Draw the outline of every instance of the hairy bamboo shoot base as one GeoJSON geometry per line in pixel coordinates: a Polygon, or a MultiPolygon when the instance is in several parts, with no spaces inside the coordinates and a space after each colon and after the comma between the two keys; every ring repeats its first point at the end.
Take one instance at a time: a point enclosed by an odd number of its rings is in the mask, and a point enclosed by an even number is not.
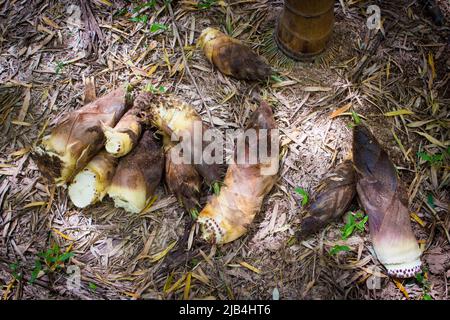
{"type": "Polygon", "coordinates": [[[388,243],[381,244],[375,240],[374,247],[377,257],[387,270],[389,276],[397,278],[408,278],[413,277],[420,272],[422,263],[420,259],[421,251],[415,241],[408,242],[404,244],[388,243]]]}
{"type": "MultiPolygon", "coordinates": [[[[220,225],[222,221],[221,216],[218,216],[214,219],[207,217],[199,217],[197,220],[200,226],[202,234],[202,239],[208,242],[213,243],[222,243],[224,236],[226,232],[220,225]]],[[[237,236],[232,238],[238,238],[240,235],[235,235],[237,236]]]]}
{"type": "Polygon", "coordinates": [[[413,277],[421,271],[421,263],[420,258],[419,258],[414,261],[406,263],[394,264],[384,264],[387,270],[389,276],[397,278],[409,278],[413,277]]]}

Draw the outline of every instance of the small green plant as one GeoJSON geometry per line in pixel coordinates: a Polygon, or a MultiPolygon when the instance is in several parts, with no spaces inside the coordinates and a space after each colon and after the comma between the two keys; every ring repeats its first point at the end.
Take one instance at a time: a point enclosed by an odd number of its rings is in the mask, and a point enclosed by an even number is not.
{"type": "Polygon", "coordinates": [[[427,275],[426,271],[424,271],[416,275],[416,280],[421,287],[423,291],[422,300],[433,300],[433,299],[429,292],[430,290],[430,284],[427,278],[426,273],[427,275]]]}
{"type": "Polygon", "coordinates": [[[194,221],[197,220],[199,213],[197,209],[192,209],[190,212],[191,216],[194,221]]]}
{"type": "Polygon", "coordinates": [[[274,82],[279,83],[283,82],[283,79],[278,75],[274,74],[270,76],[270,77],[274,82]]]}
{"type": "Polygon", "coordinates": [[[302,196],[302,198],[301,205],[304,206],[308,203],[309,199],[308,193],[302,188],[298,187],[295,190],[295,192],[302,196]]]}
{"type": "Polygon", "coordinates": [[[20,268],[20,263],[18,262],[16,262],[9,265],[11,272],[11,273],[15,280],[20,280],[22,279],[22,275],[19,270],[20,268]]]}
{"type": "Polygon", "coordinates": [[[356,112],[352,110],[352,117],[355,125],[359,125],[361,122],[361,120],[359,116],[356,112]]]}
{"type": "MultiPolygon", "coordinates": [[[[347,221],[345,225],[341,230],[341,239],[346,240],[352,235],[355,230],[363,232],[366,224],[368,220],[368,216],[363,214],[361,211],[354,212],[356,213],[350,212],[347,213],[347,221]]],[[[333,256],[340,252],[345,251],[350,251],[350,247],[343,245],[334,245],[328,253],[333,256]]]]}
{"type": "MultiPolygon", "coordinates": [[[[134,7],[130,10],[126,7],[123,8],[117,11],[113,14],[113,17],[118,17],[123,16],[129,12],[130,11],[133,15],[139,13],[142,9],[149,8],[154,8],[156,3],[156,0],[152,0],[152,1],[145,2],[138,5],[134,7]]],[[[142,11],[141,14],[136,15],[136,16],[129,19],[130,21],[135,22],[139,22],[144,24],[147,23],[148,19],[148,15],[142,14],[142,11]]]]}
{"type": "Polygon", "coordinates": [[[31,285],[35,280],[36,280],[42,270],[46,274],[53,272],[58,269],[64,267],[64,262],[70,259],[74,255],[73,252],[62,252],[58,244],[54,244],[51,248],[38,254],[38,258],[35,260],[35,264],[29,281],[31,285]]]}
{"type": "Polygon", "coordinates": [[[217,0],[199,0],[197,4],[198,9],[207,10],[211,8],[212,6],[216,4],[217,0]]]}
{"type": "Polygon", "coordinates": [[[145,2],[133,8],[132,11],[134,13],[136,13],[140,11],[145,8],[154,8],[156,3],[156,0],[150,0],[152,1],[145,2]]]}
{"type": "Polygon", "coordinates": [[[435,208],[435,205],[433,195],[430,193],[428,193],[427,198],[427,203],[431,206],[429,207],[435,208]]]}
{"type": "Polygon", "coordinates": [[[91,282],[90,281],[88,285],[89,289],[90,290],[94,292],[97,290],[97,285],[91,282]]]}
{"type": "Polygon", "coordinates": [[[116,11],[113,15],[113,17],[117,17],[124,16],[128,11],[129,10],[125,7],[126,8],[123,8],[119,10],[116,11]]]}
{"type": "Polygon", "coordinates": [[[200,260],[196,258],[194,258],[190,260],[190,264],[192,267],[193,268],[197,266],[199,264],[200,260]]]}
{"type": "Polygon", "coordinates": [[[164,93],[168,90],[163,86],[159,86],[157,89],[154,85],[150,83],[148,83],[145,87],[145,89],[143,90],[153,93],[164,93]]]}
{"type": "Polygon", "coordinates": [[[416,275],[416,279],[419,284],[423,284],[423,283],[425,279],[424,273],[422,272],[417,274],[416,275]]]}
{"type": "Polygon", "coordinates": [[[59,62],[56,62],[55,72],[56,74],[60,74],[60,73],[62,70],[66,65],[66,63],[61,61],[57,61],[59,62]]]}
{"type": "Polygon", "coordinates": [[[294,236],[290,238],[287,242],[287,246],[289,246],[289,247],[297,243],[297,238],[294,236]]]}
{"type": "Polygon", "coordinates": [[[215,195],[219,195],[221,187],[220,183],[219,182],[215,182],[212,184],[212,188],[215,195]]]}
{"type": "Polygon", "coordinates": [[[433,299],[429,293],[425,293],[422,297],[423,300],[433,300],[433,299]]]}
{"type": "Polygon", "coordinates": [[[335,255],[340,252],[345,251],[350,251],[350,248],[348,246],[342,245],[336,245],[330,250],[329,254],[331,255],[335,255]]]}
{"type": "Polygon", "coordinates": [[[140,15],[130,18],[130,21],[139,23],[146,24],[148,21],[148,15],[140,15]]]}
{"type": "Polygon", "coordinates": [[[450,154],[450,147],[448,147],[444,152],[440,153],[432,154],[422,151],[417,152],[417,156],[421,159],[433,166],[437,165],[441,165],[444,160],[446,155],[449,156],[450,154]]]}
{"type": "Polygon", "coordinates": [[[352,110],[351,113],[353,122],[348,123],[347,126],[347,127],[351,129],[356,126],[360,124],[361,122],[361,120],[359,116],[356,112],[352,110]]]}
{"type": "Polygon", "coordinates": [[[425,152],[418,152],[417,154],[419,158],[420,158],[425,161],[431,163],[429,164],[434,165],[443,161],[443,154],[435,154],[431,155],[425,152]]]}
{"type": "Polygon", "coordinates": [[[154,33],[158,31],[162,30],[164,31],[168,29],[168,26],[164,24],[157,23],[153,23],[150,28],[150,32],[154,33]]]}
{"type": "Polygon", "coordinates": [[[36,259],[35,261],[34,268],[32,272],[31,277],[29,281],[30,284],[34,283],[34,282],[37,278],[39,274],[42,270],[42,264],[39,259],[36,259]]]}
{"type": "Polygon", "coordinates": [[[341,233],[342,231],[342,239],[345,240],[352,235],[355,230],[355,229],[359,231],[364,231],[366,222],[368,221],[368,216],[363,214],[363,213],[359,211],[355,213],[354,214],[350,212],[347,217],[347,221],[346,225],[342,228],[341,233]]]}

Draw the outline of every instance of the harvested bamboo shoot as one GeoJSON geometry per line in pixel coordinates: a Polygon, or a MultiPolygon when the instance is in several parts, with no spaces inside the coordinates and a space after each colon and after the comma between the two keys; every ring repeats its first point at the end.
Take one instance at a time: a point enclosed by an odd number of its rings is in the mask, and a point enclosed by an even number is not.
{"type": "Polygon", "coordinates": [[[353,159],[357,175],[357,191],[359,198],[369,217],[369,227],[374,249],[379,260],[386,268],[390,276],[401,278],[414,277],[421,269],[421,252],[412,229],[408,207],[408,202],[405,190],[399,180],[394,166],[389,157],[369,130],[365,126],[359,125],[354,128],[353,139],[353,159]]]}
{"type": "Polygon", "coordinates": [[[158,144],[150,131],[145,131],[142,136],[137,145],[129,154],[121,158],[118,166],[114,175],[113,180],[107,192],[109,196],[113,199],[116,207],[122,208],[129,212],[138,213],[142,211],[151,199],[161,179],[164,168],[164,156],[161,148],[158,144]]]}
{"type": "Polygon", "coordinates": [[[251,49],[240,41],[228,36],[216,29],[209,27],[202,31],[198,41],[197,46],[203,49],[204,53],[208,60],[220,70],[223,74],[234,77],[238,79],[253,80],[266,80],[271,74],[271,68],[264,60],[251,49]]]}
{"type": "Polygon", "coordinates": [[[43,175],[50,181],[60,185],[64,185],[72,180],[75,175],[104,147],[104,135],[101,128],[102,123],[112,127],[117,123],[124,113],[129,105],[125,89],[118,89],[94,101],[71,113],[58,123],[51,133],[43,138],[42,144],[35,149],[32,156],[43,175]]]}
{"type": "Polygon", "coordinates": [[[166,153],[165,178],[166,183],[170,191],[175,195],[179,202],[191,215],[195,216],[198,212],[200,206],[199,204],[201,184],[201,177],[195,168],[192,164],[176,163],[172,160],[172,154],[173,148],[170,148],[166,153]]]}
{"type": "Polygon", "coordinates": [[[94,204],[102,200],[106,193],[107,189],[111,182],[117,165],[117,159],[102,149],[91,161],[90,161],[84,169],[77,174],[69,186],[68,191],[69,196],[74,205],[80,208],[83,208],[89,205],[94,204]]]}
{"type": "Polygon", "coordinates": [[[344,214],[351,201],[356,193],[356,184],[353,164],[351,160],[346,160],[333,169],[320,183],[316,190],[317,194],[306,209],[307,214],[301,222],[300,229],[297,233],[299,239],[303,239],[309,235],[318,231],[331,221],[336,219],[344,214]]]}
{"type": "Polygon", "coordinates": [[[120,157],[124,156],[129,153],[132,149],[137,143],[141,133],[141,125],[140,120],[137,114],[138,110],[134,108],[132,108],[121,118],[114,128],[104,125],[103,129],[106,139],[105,147],[106,151],[115,157],[120,157]]]}
{"type": "MultiPolygon", "coordinates": [[[[221,164],[215,162],[210,164],[206,163],[202,157],[199,161],[195,161],[194,156],[198,154],[202,155],[204,149],[211,143],[203,139],[203,134],[209,127],[207,124],[203,123],[201,117],[192,106],[171,96],[155,95],[148,93],[146,97],[150,105],[148,109],[148,118],[151,119],[151,123],[160,129],[164,136],[164,144],[167,148],[171,147],[174,143],[171,139],[172,135],[178,138],[190,137],[192,144],[188,144],[189,148],[186,152],[191,153],[187,157],[192,165],[193,164],[198,172],[203,178],[207,185],[211,185],[215,182],[220,181],[223,172],[223,168],[221,164]],[[198,141],[193,140],[198,139],[198,141]]],[[[146,98],[143,94],[141,99],[146,98]]]]}
{"type": "MultiPolygon", "coordinates": [[[[249,226],[261,208],[265,195],[267,195],[277,180],[278,164],[279,153],[268,152],[269,157],[264,161],[259,160],[256,164],[250,163],[250,158],[249,153],[258,147],[245,140],[245,163],[235,162],[229,165],[222,187],[218,195],[213,196],[198,216],[198,222],[201,227],[204,239],[212,243],[221,244],[231,242],[246,233],[249,226]],[[276,166],[275,171],[266,169],[273,168],[274,163],[276,166]]],[[[267,103],[262,102],[260,106],[251,116],[247,129],[255,129],[259,137],[258,144],[263,140],[260,135],[261,129],[268,129],[269,140],[272,133],[270,130],[277,128],[271,108],[267,103]]]]}

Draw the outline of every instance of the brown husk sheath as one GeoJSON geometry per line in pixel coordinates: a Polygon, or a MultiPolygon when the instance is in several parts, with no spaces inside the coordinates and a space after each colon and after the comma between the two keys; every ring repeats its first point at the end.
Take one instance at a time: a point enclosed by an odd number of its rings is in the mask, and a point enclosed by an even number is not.
{"type": "Polygon", "coordinates": [[[298,239],[303,239],[319,230],[330,222],[338,218],[343,215],[354,197],[356,193],[356,182],[352,160],[345,160],[331,171],[319,184],[316,190],[316,194],[309,205],[306,208],[307,215],[303,219],[301,223],[300,228],[297,233],[298,239]]]}
{"type": "Polygon", "coordinates": [[[225,75],[232,76],[238,79],[251,80],[265,80],[270,76],[272,72],[270,67],[263,58],[258,55],[251,49],[240,41],[228,36],[216,29],[209,27],[202,31],[197,44],[201,48],[202,48],[207,59],[225,75]]]}
{"type": "Polygon", "coordinates": [[[127,211],[135,213],[141,212],[146,206],[151,199],[162,177],[164,166],[164,157],[162,149],[154,137],[152,131],[145,131],[142,136],[137,145],[129,154],[121,158],[110,186],[108,189],[108,195],[114,200],[115,206],[123,208],[127,211]]]}
{"type": "Polygon", "coordinates": [[[169,148],[166,152],[165,179],[167,185],[170,191],[175,195],[179,202],[187,211],[189,213],[195,217],[198,212],[200,206],[199,201],[200,201],[201,179],[200,175],[192,164],[179,163],[173,162],[172,153],[173,148],[169,148]]]}
{"type": "Polygon", "coordinates": [[[69,114],[56,125],[51,132],[51,134],[44,137],[41,144],[33,152],[32,157],[35,162],[42,173],[49,181],[58,185],[63,185],[71,181],[76,174],[104,147],[104,135],[102,129],[102,123],[109,126],[114,126],[123,115],[130,103],[125,89],[117,89],[69,114]]]}
{"type": "Polygon", "coordinates": [[[369,217],[369,227],[374,249],[379,260],[386,268],[390,276],[401,278],[412,277],[420,271],[421,265],[421,252],[412,229],[406,193],[397,175],[396,170],[387,153],[380,145],[368,128],[362,125],[354,127],[353,140],[353,159],[357,175],[357,192],[361,203],[369,217]]]}
{"type": "MultiPolygon", "coordinates": [[[[185,136],[193,137],[189,147],[192,149],[190,161],[195,167],[198,172],[203,178],[206,184],[211,185],[216,182],[221,180],[224,170],[222,165],[218,163],[207,164],[202,157],[199,162],[194,160],[194,153],[202,154],[204,149],[212,142],[204,141],[202,132],[210,127],[203,122],[200,116],[193,107],[185,102],[170,95],[166,95],[152,94],[147,92],[140,95],[136,100],[148,101],[149,107],[142,108],[146,110],[144,118],[152,124],[159,128],[163,135],[166,149],[171,148],[176,142],[171,140],[172,135],[181,140],[185,136]],[[193,139],[202,139],[199,143],[195,143],[193,139]],[[195,132],[200,132],[201,136],[197,136],[195,132]]],[[[143,102],[139,104],[147,104],[143,102]]]]}
{"type": "MultiPolygon", "coordinates": [[[[255,216],[261,208],[264,198],[272,188],[277,179],[279,155],[273,152],[269,154],[269,158],[262,162],[260,157],[255,165],[248,162],[248,155],[250,150],[254,150],[258,146],[252,145],[251,147],[246,140],[245,147],[246,161],[240,164],[236,162],[230,164],[218,195],[214,195],[200,213],[198,217],[198,222],[201,227],[204,239],[212,243],[221,244],[231,242],[246,233],[255,216]]],[[[257,134],[262,129],[275,129],[276,125],[271,108],[267,103],[262,102],[260,106],[251,116],[247,129],[251,128],[256,130],[257,134]]],[[[269,135],[273,133],[269,131],[269,135]]]]}

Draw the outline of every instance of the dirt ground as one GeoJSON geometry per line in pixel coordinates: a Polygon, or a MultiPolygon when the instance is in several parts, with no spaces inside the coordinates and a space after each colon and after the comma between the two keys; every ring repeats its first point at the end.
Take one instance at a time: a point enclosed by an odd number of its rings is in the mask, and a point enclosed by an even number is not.
{"type": "MultiPolygon", "coordinates": [[[[335,29],[327,51],[312,62],[296,63],[277,53],[272,37],[274,25],[283,5],[282,1],[204,1],[201,9],[195,0],[171,1],[170,10],[158,0],[155,6],[139,6],[142,2],[91,0],[89,12],[82,1],[0,0],[0,282],[3,299],[323,299],[448,299],[450,275],[449,155],[450,34],[448,25],[436,26],[417,1],[374,1],[340,0],[335,3],[335,29]],[[243,127],[249,115],[256,107],[253,97],[261,96],[272,105],[281,133],[281,165],[277,184],[266,198],[263,207],[246,236],[226,245],[215,248],[196,240],[188,253],[172,258],[170,248],[183,237],[186,218],[182,209],[162,184],[157,191],[157,200],[148,212],[134,215],[115,208],[109,199],[80,211],[70,203],[65,189],[48,187],[30,156],[30,150],[63,115],[81,105],[84,87],[83,80],[91,76],[95,77],[98,96],[128,82],[141,88],[149,83],[176,95],[193,105],[206,120],[208,108],[216,127],[222,130],[243,127]],[[293,190],[300,186],[312,196],[319,180],[351,151],[352,109],[364,120],[387,150],[396,166],[408,193],[414,231],[423,249],[424,272],[420,278],[401,281],[389,279],[374,255],[367,227],[342,241],[343,218],[300,243],[293,236],[302,218],[301,197],[293,190]],[[268,59],[278,76],[267,83],[250,83],[226,77],[213,68],[195,44],[201,30],[209,26],[216,27],[247,43],[268,59]],[[367,7],[373,4],[380,6],[384,33],[366,28],[367,7]],[[38,268],[41,255],[56,244],[58,254],[72,252],[70,259],[38,268]],[[347,245],[349,250],[333,255],[329,252],[335,245],[347,245]],[[394,116],[385,113],[405,109],[412,112],[394,116]],[[332,119],[330,114],[342,107],[347,110],[332,119]],[[78,287],[76,280],[78,274],[82,277],[78,287]]],[[[450,4],[444,0],[438,2],[448,22],[450,18],[450,4]]],[[[360,209],[356,199],[350,209],[356,211],[360,209]]],[[[203,203],[212,192],[204,190],[203,203]]]]}

